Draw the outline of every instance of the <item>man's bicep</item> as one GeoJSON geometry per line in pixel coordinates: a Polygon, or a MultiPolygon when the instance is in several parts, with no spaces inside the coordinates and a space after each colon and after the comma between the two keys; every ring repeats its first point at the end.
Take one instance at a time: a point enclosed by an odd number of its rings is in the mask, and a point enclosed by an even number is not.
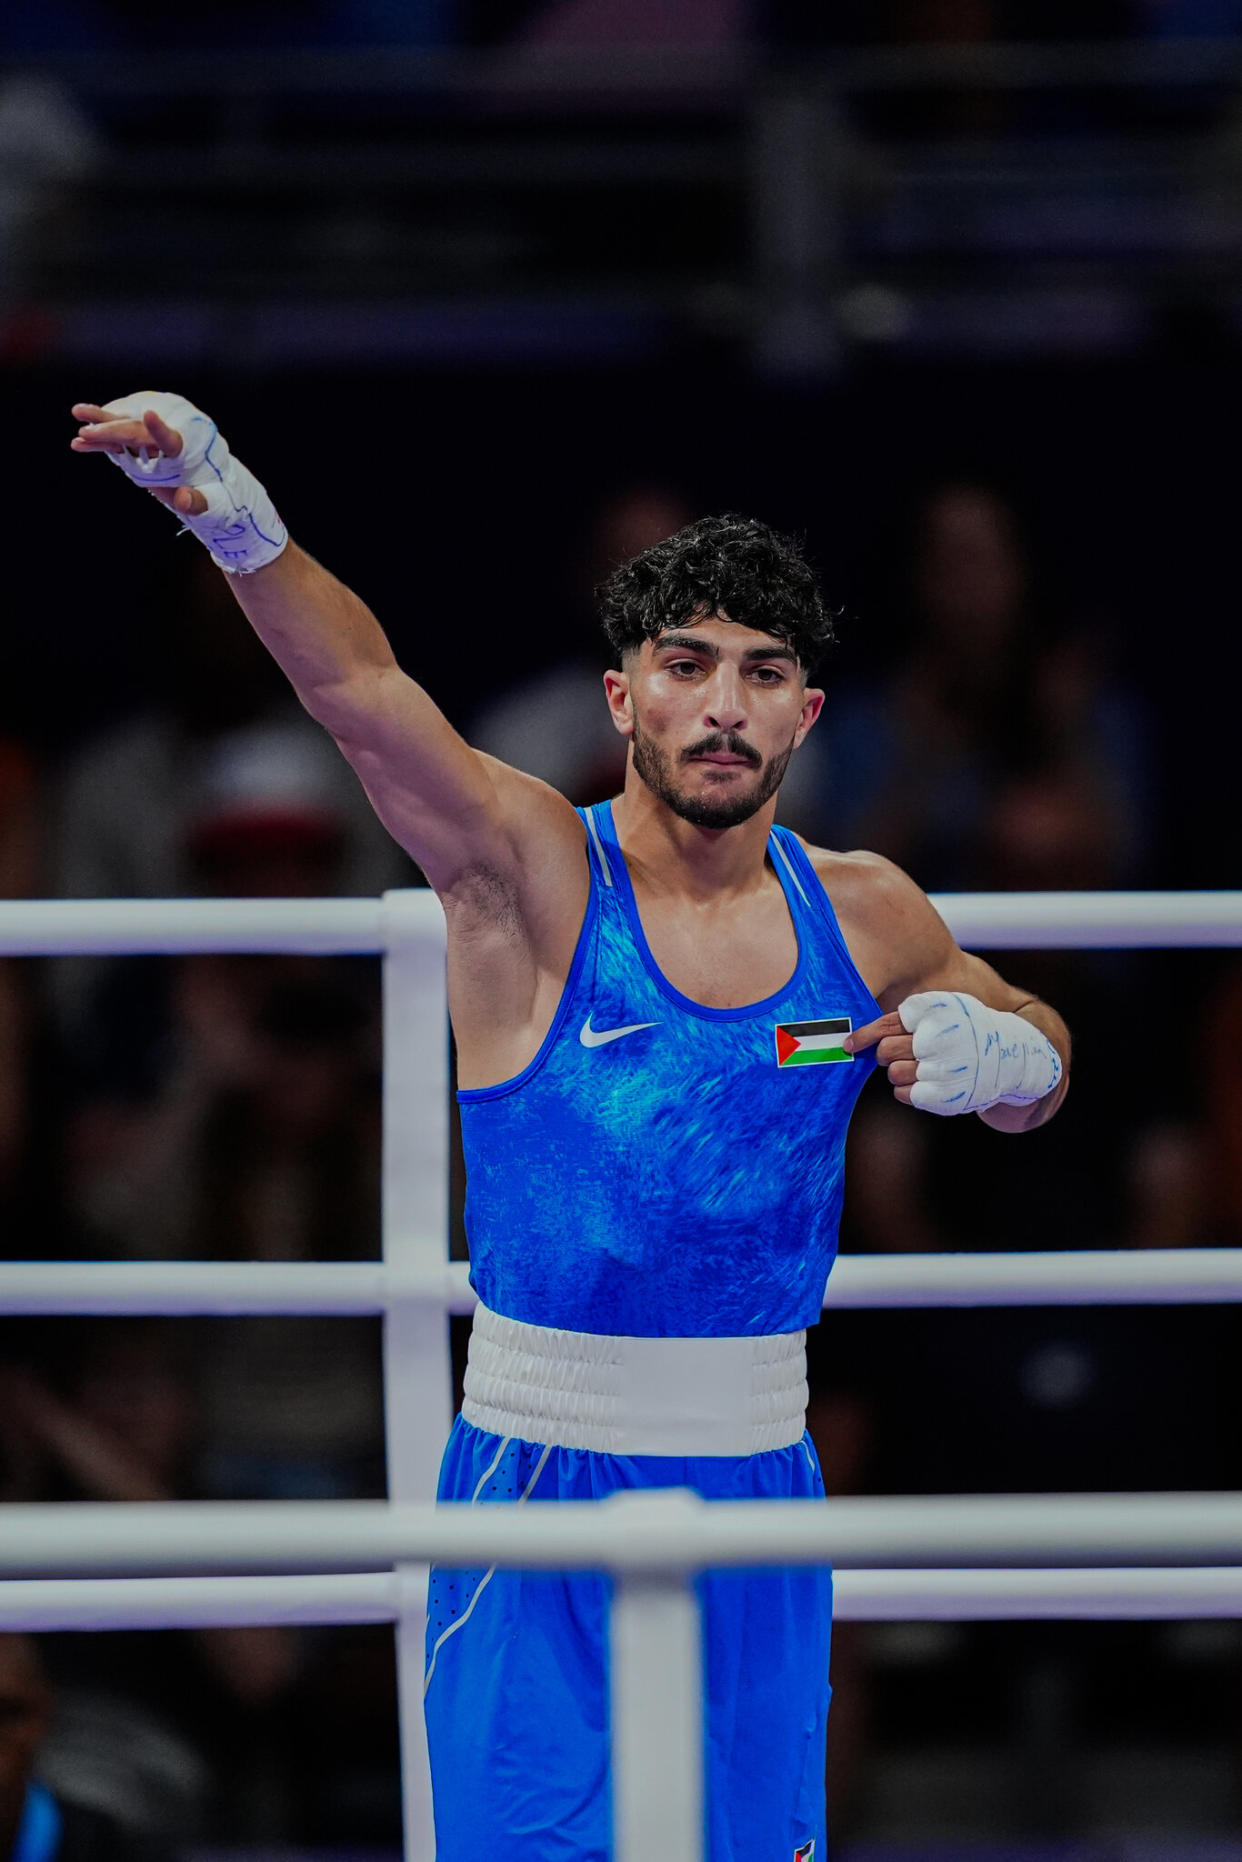
{"type": "Polygon", "coordinates": [[[1031,999],[1030,994],[1010,986],[991,965],[972,953],[962,950],[949,928],[925,892],[901,869],[887,861],[876,861],[875,882],[880,891],[877,915],[886,926],[885,985],[877,998],[886,1011],[896,1008],[906,997],[941,988],[971,994],[988,1005],[1013,1012],[1031,999]]]}
{"type": "Polygon", "coordinates": [[[420,866],[431,885],[446,902],[461,884],[482,882],[516,896],[530,867],[557,865],[557,855],[571,850],[580,860],[584,831],[569,802],[546,786],[470,746],[417,686],[406,679],[374,713],[364,739],[337,738],[385,827],[420,866]]]}
{"type": "Polygon", "coordinates": [[[499,827],[500,807],[493,780],[482,757],[464,741],[425,691],[395,666],[352,678],[340,701],[324,707],[322,718],[359,779],[380,821],[418,864],[437,892],[452,881],[455,870],[490,852],[499,827]]]}

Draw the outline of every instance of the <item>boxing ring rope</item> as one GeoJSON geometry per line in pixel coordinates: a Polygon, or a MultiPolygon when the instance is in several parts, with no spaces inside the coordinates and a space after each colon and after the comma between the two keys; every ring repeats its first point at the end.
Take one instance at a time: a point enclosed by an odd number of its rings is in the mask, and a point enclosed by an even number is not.
{"type": "MultiPolygon", "coordinates": [[[[426,1575],[379,1572],[216,1577],[11,1579],[0,1585],[0,1630],[45,1632],[180,1629],[275,1625],[300,1627],[396,1623],[403,1611],[425,1609],[426,1575]]],[[[858,1621],[1190,1620],[1242,1618],[1242,1570],[1234,1566],[1185,1568],[1157,1567],[1073,1569],[984,1568],[839,1571],[834,1580],[834,1620],[858,1621]]]]}
{"type": "Polygon", "coordinates": [[[435,1563],[482,1568],[493,1562],[530,1571],[608,1570],[621,1577],[683,1576],[705,1568],[830,1564],[837,1569],[1007,1567],[1242,1565],[1242,1493],[1080,1494],[847,1498],[782,1502],[776,1534],[770,1501],[707,1502],[677,1489],[633,1492],[551,1506],[496,1508],[385,1501],[73,1503],[74,1532],[68,1533],[63,1503],[6,1505],[0,1571],[8,1576],[37,1570],[62,1576],[372,1571],[435,1563]]]}
{"type": "MultiPolygon", "coordinates": [[[[397,891],[376,899],[41,900],[0,902],[0,956],[166,954],[213,952],[332,954],[378,954],[390,948],[392,936],[417,925],[431,932],[440,916],[430,893],[397,891]]],[[[1214,890],[933,895],[933,901],[961,944],[977,948],[1112,948],[1228,947],[1242,944],[1242,891],[1214,890]]]]}
{"type": "MultiPolygon", "coordinates": [[[[420,1300],[451,1314],[468,1315],[477,1303],[464,1262],[448,1262],[432,1274],[368,1263],[229,1263],[226,1278],[216,1262],[0,1262],[0,1311],[15,1315],[98,1315],[227,1316],[260,1315],[374,1316],[386,1313],[395,1302],[420,1300]]],[[[825,1292],[824,1308],[974,1307],[1094,1304],[1203,1304],[1242,1299],[1242,1248],[1161,1250],[929,1254],[839,1257],[825,1292]]]]}
{"type": "MultiPolygon", "coordinates": [[[[223,953],[382,954],[384,962],[384,1139],[381,1263],[0,1263],[0,1310],[16,1313],[382,1313],[389,1503],[74,1507],[72,1536],[62,1507],[5,1507],[0,1573],[59,1572],[0,1581],[0,1628],[183,1627],[231,1623],[394,1622],[397,1637],[406,1862],[427,1862],[434,1852],[420,1691],[427,1560],[613,1572],[613,1720],[617,1862],[666,1853],[701,1856],[700,1680],[697,1611],[688,1575],[705,1565],[834,1562],[838,1617],[1242,1616],[1242,1495],[1061,1496],[707,1506],[684,1494],[624,1494],[597,1506],[478,1511],[428,1506],[450,1417],[451,1384],[446,1313],[472,1309],[464,1268],[447,1260],[448,1059],[441,912],[431,893],[406,891],[375,900],[18,901],[0,903],[0,956],[223,953]]],[[[837,1306],[962,1305],[1242,1299],[1242,1251],[1193,1250],[1143,1254],[913,1256],[841,1260],[825,1303],[837,1306]]],[[[962,945],[979,948],[1138,948],[1242,945],[1242,892],[948,895],[934,900],[962,945]]]]}

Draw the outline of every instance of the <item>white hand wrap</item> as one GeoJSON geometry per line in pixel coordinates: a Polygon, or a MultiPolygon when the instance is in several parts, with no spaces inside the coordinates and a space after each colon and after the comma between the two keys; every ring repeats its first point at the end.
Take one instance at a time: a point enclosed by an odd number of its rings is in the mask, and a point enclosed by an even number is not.
{"type": "Polygon", "coordinates": [[[107,455],[136,483],[148,489],[187,486],[200,490],[207,499],[207,511],[197,516],[179,515],[185,527],[203,542],[220,566],[230,573],[250,573],[274,560],[284,549],[289,536],[266,491],[252,473],[233,456],[212,420],[181,395],[148,391],[106,403],[106,413],[140,421],[146,411],[153,411],[182,436],[183,449],[176,458],[142,452],[138,458],[125,453],[107,455]]]}
{"type": "Polygon", "coordinates": [[[909,1093],[914,1106],[943,1116],[983,1110],[998,1103],[1024,1105],[1044,1097],[1060,1081],[1063,1065],[1054,1047],[1033,1024],[1017,1014],[993,1009],[968,994],[934,991],[908,996],[897,1010],[904,1027],[912,1036],[918,1076],[909,1093]]]}

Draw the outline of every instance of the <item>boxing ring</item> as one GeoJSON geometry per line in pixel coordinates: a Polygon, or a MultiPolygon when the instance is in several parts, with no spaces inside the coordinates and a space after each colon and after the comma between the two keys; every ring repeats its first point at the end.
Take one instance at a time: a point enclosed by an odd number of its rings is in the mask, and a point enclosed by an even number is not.
{"type": "MultiPolygon", "coordinates": [[[[431,1504],[453,1400],[447,1315],[473,1309],[465,1266],[448,1260],[449,1077],[442,913],[432,893],[403,890],[376,900],[0,902],[0,956],[224,953],[381,954],[384,1000],[382,1260],[374,1263],[0,1263],[0,1314],[382,1315],[389,1501],[74,1505],[69,1533],[65,1505],[7,1505],[0,1516],[0,1631],[392,1622],[397,1638],[406,1862],[431,1862],[434,1852],[421,1695],[428,1562],[611,1573],[616,1862],[647,1862],[655,1854],[701,1859],[700,1679],[694,1572],[707,1566],[834,1564],[838,1620],[1242,1617],[1242,1494],[883,1498],[708,1505],[683,1492],[621,1494],[596,1505],[474,1508],[431,1504]]],[[[865,1307],[1242,1301],[1242,1250],[845,1257],[834,1268],[825,1305],[865,1307]]],[[[967,948],[1242,946],[1242,892],[952,895],[934,901],[967,948]]]]}

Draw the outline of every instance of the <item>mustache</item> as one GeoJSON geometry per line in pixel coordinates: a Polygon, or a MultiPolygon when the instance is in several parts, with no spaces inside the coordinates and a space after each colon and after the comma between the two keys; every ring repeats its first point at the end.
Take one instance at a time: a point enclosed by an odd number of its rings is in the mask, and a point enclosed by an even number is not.
{"type": "Polygon", "coordinates": [[[755,766],[762,764],[761,755],[739,735],[732,732],[717,732],[701,740],[682,752],[681,761],[692,760],[703,755],[723,753],[740,757],[755,766]]]}

